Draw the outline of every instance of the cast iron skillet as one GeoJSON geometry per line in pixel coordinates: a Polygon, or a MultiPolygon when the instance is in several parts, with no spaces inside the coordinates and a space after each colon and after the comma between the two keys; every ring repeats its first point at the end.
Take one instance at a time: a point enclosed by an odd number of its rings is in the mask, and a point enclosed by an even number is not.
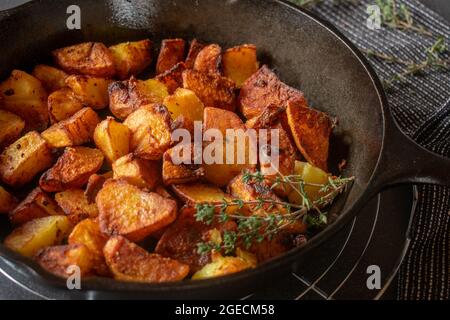
{"type": "MultiPolygon", "coordinates": [[[[450,185],[450,160],[426,151],[400,132],[391,114],[381,84],[371,67],[354,45],[332,26],[309,13],[283,0],[272,1],[252,0],[58,0],[37,0],[14,9],[0,13],[0,42],[2,46],[0,57],[0,79],[5,78],[14,67],[29,70],[35,64],[49,60],[49,52],[53,49],[83,41],[102,41],[108,44],[148,37],[158,45],[163,38],[180,37],[187,39],[197,38],[207,42],[217,42],[225,48],[243,43],[257,44],[261,61],[276,69],[282,80],[304,91],[313,106],[339,118],[339,125],[333,138],[332,163],[346,156],[349,165],[343,174],[356,176],[356,181],[346,197],[341,197],[332,210],[336,219],[330,226],[303,246],[260,266],[256,269],[216,279],[165,284],[137,284],[97,278],[87,279],[81,282],[87,296],[106,298],[157,298],[240,297],[274,280],[277,275],[285,272],[296,263],[305,263],[304,254],[328,238],[354,217],[366,202],[383,188],[398,183],[426,183],[450,185]],[[73,4],[81,6],[82,30],[70,31],[66,29],[67,7],[73,4]]],[[[18,270],[47,285],[65,286],[65,282],[49,274],[32,262],[19,256],[0,246],[1,258],[18,270]]],[[[4,237],[11,229],[3,218],[0,232],[4,237]]]]}

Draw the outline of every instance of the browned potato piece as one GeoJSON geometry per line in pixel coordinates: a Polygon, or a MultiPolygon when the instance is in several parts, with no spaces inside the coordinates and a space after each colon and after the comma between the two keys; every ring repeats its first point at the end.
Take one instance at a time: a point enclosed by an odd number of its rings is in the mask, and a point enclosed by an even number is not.
{"type": "Polygon", "coordinates": [[[200,72],[207,73],[211,73],[215,74],[220,75],[220,68],[222,57],[221,52],[222,50],[220,46],[216,44],[213,44],[206,46],[198,53],[194,63],[193,69],[200,72]]]}
{"type": "Polygon", "coordinates": [[[245,81],[258,70],[259,66],[257,59],[256,46],[251,44],[243,45],[228,49],[224,52],[222,60],[224,76],[231,78],[239,89],[245,81]]]}
{"type": "Polygon", "coordinates": [[[176,218],[177,206],[174,200],[167,199],[155,193],[147,193],[125,181],[117,180],[108,180],[98,194],[96,200],[99,211],[99,215],[100,227],[103,232],[109,235],[122,235],[133,241],[138,241],[142,240],[154,232],[159,230],[173,222],[176,218]]]}
{"type": "Polygon", "coordinates": [[[95,199],[98,193],[101,189],[106,181],[108,179],[113,177],[113,173],[114,172],[110,171],[104,174],[94,174],[89,177],[87,185],[85,190],[85,194],[88,202],[90,204],[95,202],[95,199]]]}
{"type": "Polygon", "coordinates": [[[69,118],[53,125],[53,126],[43,132],[42,131],[42,136],[51,148],[57,148],[81,145],[90,141],[93,135],[95,129],[100,120],[96,112],[87,106],[77,112],[69,118]]]}
{"type": "Polygon", "coordinates": [[[185,61],[185,65],[187,69],[192,69],[194,66],[195,61],[199,52],[206,46],[200,42],[196,39],[193,39],[190,44],[190,48],[185,61]]]}
{"type": "Polygon", "coordinates": [[[152,190],[161,182],[161,167],[160,162],[141,159],[132,154],[128,154],[120,158],[113,163],[113,175],[114,179],[120,179],[125,180],[131,184],[143,189],[152,190]]]}
{"type": "Polygon", "coordinates": [[[152,58],[151,54],[152,42],[148,39],[143,39],[145,40],[130,42],[125,42],[109,47],[111,53],[113,58],[116,71],[116,76],[121,80],[128,79],[130,76],[140,74],[144,69],[150,65],[152,58]]]}
{"type": "Polygon", "coordinates": [[[182,75],[183,71],[187,69],[186,68],[183,62],[180,62],[170,69],[158,75],[157,75],[156,79],[162,83],[167,87],[169,94],[170,94],[174,93],[177,89],[183,86],[183,82],[182,75]]]}
{"type": "Polygon", "coordinates": [[[1,186],[0,187],[0,214],[4,214],[8,213],[12,210],[17,206],[17,200],[7,191],[1,186]]]}
{"type": "Polygon", "coordinates": [[[83,104],[91,107],[94,109],[102,109],[109,105],[108,87],[112,80],[107,79],[98,77],[78,75],[72,75],[66,78],[66,85],[75,93],[78,98],[83,104]]]}
{"type": "Polygon", "coordinates": [[[206,74],[193,70],[185,70],[182,75],[183,77],[183,87],[192,90],[200,99],[204,103],[205,107],[212,107],[219,108],[231,111],[234,111],[236,106],[236,100],[234,92],[235,88],[234,82],[227,78],[214,74],[206,74]]]}
{"type": "Polygon", "coordinates": [[[156,69],[156,73],[160,74],[170,69],[178,63],[184,60],[185,46],[185,41],[182,39],[166,39],[162,41],[160,52],[157,61],[156,69]]]}
{"type": "Polygon", "coordinates": [[[25,126],[25,121],[15,114],[5,110],[0,110],[0,151],[18,138],[23,130],[25,126]]]}
{"type": "Polygon", "coordinates": [[[73,275],[74,270],[69,269],[72,266],[77,266],[80,271],[80,276],[87,276],[91,274],[94,264],[93,256],[86,246],[82,244],[73,244],[71,245],[53,246],[45,248],[39,251],[36,256],[35,259],[40,266],[49,272],[59,277],[67,278],[73,275]]]}
{"type": "Polygon", "coordinates": [[[32,257],[41,249],[50,246],[60,244],[70,233],[73,227],[68,218],[64,216],[49,216],[47,217],[39,218],[28,222],[13,230],[13,232],[6,237],[4,241],[4,245],[11,250],[17,252],[26,257],[32,257]]]}
{"type": "MultiPolygon", "coordinates": [[[[170,149],[165,152],[163,157],[162,174],[163,181],[165,185],[179,184],[198,181],[200,179],[205,175],[205,171],[201,165],[194,164],[191,160],[191,164],[183,163],[174,164],[173,160],[174,152],[178,152],[175,147],[170,149]]],[[[185,147],[191,154],[191,159],[193,159],[193,152],[192,145],[185,147]]],[[[180,160],[182,160],[184,156],[183,153],[183,149],[179,150],[180,154],[180,160]]]]}
{"type": "Polygon", "coordinates": [[[203,119],[204,106],[200,99],[196,96],[194,92],[190,90],[182,88],[178,88],[172,95],[166,97],[163,103],[167,108],[171,114],[173,120],[177,119],[179,115],[183,115],[187,120],[191,122],[198,121],[202,121],[203,119]]]}
{"type": "Polygon", "coordinates": [[[0,157],[0,177],[3,182],[14,187],[19,187],[31,181],[35,176],[35,175],[48,168],[52,165],[53,159],[50,148],[48,146],[46,142],[37,132],[33,131],[26,134],[4,150],[0,157]]]}
{"type": "Polygon", "coordinates": [[[104,157],[100,150],[84,147],[67,147],[62,155],[58,160],[55,165],[42,175],[39,182],[42,189],[48,192],[57,192],[72,188],[80,188],[86,184],[90,176],[99,170],[103,163],[104,157]]]}
{"type": "Polygon", "coordinates": [[[18,115],[26,122],[26,130],[42,130],[46,128],[48,124],[47,98],[47,94],[43,86],[39,80],[23,71],[17,70],[13,70],[9,78],[0,84],[0,96],[3,96],[3,104],[2,108],[18,115]]]}
{"type": "Polygon", "coordinates": [[[41,64],[36,66],[33,71],[32,75],[39,80],[40,80],[47,92],[50,93],[63,88],[65,85],[65,80],[68,75],[63,71],[53,67],[46,65],[41,64]]]}
{"type": "Polygon", "coordinates": [[[94,136],[93,137],[96,145],[103,153],[108,161],[112,163],[119,158],[129,153],[130,130],[124,124],[117,122],[112,117],[108,117],[104,120],[99,124],[98,124],[94,132],[94,136]]]}
{"type": "Polygon", "coordinates": [[[38,187],[37,187],[9,214],[10,221],[15,225],[19,225],[35,219],[52,215],[62,215],[63,213],[54,200],[48,195],[44,192],[38,187]]]}
{"type": "Polygon", "coordinates": [[[87,197],[82,189],[69,189],[56,194],[55,199],[58,204],[62,209],[64,213],[74,225],[85,219],[90,218],[94,218],[98,216],[98,211],[97,207],[95,203],[88,203],[87,197]]]}
{"type": "Polygon", "coordinates": [[[158,254],[152,254],[121,236],[115,236],[110,238],[104,248],[104,253],[106,261],[112,272],[116,280],[139,282],[145,282],[154,283],[178,281],[184,279],[189,273],[189,266],[172,259],[164,257],[158,254]]]}
{"type": "Polygon", "coordinates": [[[273,71],[272,71],[265,65],[244,82],[241,89],[239,97],[239,104],[240,110],[244,116],[248,119],[258,116],[267,106],[272,105],[280,107],[286,107],[288,101],[295,103],[302,106],[307,106],[307,103],[302,92],[289,86],[282,82],[280,80],[273,71]]]}
{"type": "Polygon", "coordinates": [[[56,123],[66,119],[73,115],[84,107],[84,104],[79,100],[75,94],[70,88],[65,87],[58,90],[49,95],[48,100],[48,110],[51,122],[56,123]]]}
{"type": "Polygon", "coordinates": [[[128,116],[124,122],[124,124],[131,130],[130,150],[139,157],[149,160],[158,160],[162,158],[163,154],[171,145],[171,125],[172,123],[170,114],[165,106],[158,104],[152,104],[143,106],[128,116]]]}
{"type": "Polygon", "coordinates": [[[112,77],[115,73],[114,61],[111,53],[104,44],[95,42],[87,42],[55,50],[52,53],[57,64],[65,71],[69,73],[77,73],[94,76],[103,77],[112,77]]]}
{"type": "Polygon", "coordinates": [[[329,144],[329,140],[332,130],[332,123],[330,119],[325,113],[315,110],[298,106],[292,103],[289,103],[286,111],[290,128],[297,146],[307,161],[327,172],[327,165],[329,144]]]}

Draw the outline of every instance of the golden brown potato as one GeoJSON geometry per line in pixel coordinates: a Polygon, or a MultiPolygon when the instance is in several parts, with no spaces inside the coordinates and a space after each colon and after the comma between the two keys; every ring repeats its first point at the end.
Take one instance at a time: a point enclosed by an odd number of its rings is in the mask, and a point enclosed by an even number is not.
{"type": "Polygon", "coordinates": [[[99,191],[100,191],[107,179],[113,178],[113,173],[114,172],[110,171],[104,174],[94,174],[89,177],[87,185],[85,191],[85,195],[89,204],[95,203],[95,199],[99,191]]]}
{"type": "Polygon", "coordinates": [[[9,78],[0,84],[0,96],[3,96],[3,104],[2,108],[18,115],[26,122],[26,130],[42,130],[47,127],[49,118],[47,108],[47,94],[43,86],[39,80],[23,71],[17,70],[13,70],[9,78]]]}
{"type": "Polygon", "coordinates": [[[212,44],[204,47],[197,55],[194,64],[193,69],[200,72],[205,73],[210,73],[220,75],[220,70],[222,58],[221,52],[222,50],[220,46],[216,44],[212,44]]]}
{"type": "MultiPolygon", "coordinates": [[[[174,163],[173,159],[175,151],[180,153],[178,156],[180,161],[184,158],[183,150],[177,150],[177,147],[173,147],[175,148],[170,149],[165,152],[163,157],[162,174],[163,181],[165,185],[179,184],[198,181],[205,175],[205,171],[201,165],[195,164],[190,160],[191,164],[183,163],[174,163]]],[[[193,159],[193,150],[192,145],[186,147],[186,150],[191,153],[191,159],[193,159]]]]}
{"type": "Polygon", "coordinates": [[[113,81],[103,78],[90,76],[78,75],[72,75],[66,78],[66,84],[75,94],[82,103],[95,109],[102,109],[109,105],[108,86],[113,81]]]}
{"type": "Polygon", "coordinates": [[[158,194],[154,193],[147,193],[123,180],[108,180],[98,194],[96,200],[99,211],[99,218],[101,231],[109,235],[122,235],[133,241],[138,241],[142,240],[154,232],[159,230],[173,222],[176,218],[177,208],[176,202],[172,200],[164,198],[158,194]]]}
{"type": "Polygon", "coordinates": [[[19,225],[38,218],[54,215],[63,215],[63,213],[51,196],[48,195],[44,192],[38,187],[32,191],[28,195],[14,210],[10,212],[9,217],[11,222],[15,225],[19,225]]]}
{"type": "Polygon", "coordinates": [[[226,50],[223,54],[222,60],[224,76],[231,78],[239,89],[245,81],[258,70],[259,66],[257,59],[256,46],[252,44],[246,44],[240,46],[234,47],[226,50]]]}
{"type": "Polygon", "coordinates": [[[130,76],[138,74],[145,70],[150,64],[152,59],[151,53],[152,43],[148,38],[140,41],[128,42],[120,43],[110,47],[109,48],[113,58],[116,71],[116,76],[121,80],[128,79],[130,76]]]}
{"type": "Polygon", "coordinates": [[[4,214],[8,213],[16,207],[18,202],[17,201],[12,195],[1,186],[0,187],[0,214],[4,214]]]}
{"type": "Polygon", "coordinates": [[[49,95],[48,100],[48,110],[51,122],[56,123],[66,119],[73,115],[84,107],[84,104],[79,100],[75,94],[70,88],[65,87],[58,90],[49,95]]]}
{"type": "Polygon", "coordinates": [[[332,122],[326,114],[313,109],[301,107],[292,103],[288,103],[286,112],[288,118],[288,122],[296,144],[300,151],[307,161],[327,172],[327,166],[330,136],[332,132],[332,122]]]}
{"type": "Polygon", "coordinates": [[[85,107],[77,112],[69,118],[53,125],[42,133],[42,137],[47,141],[48,145],[52,148],[58,148],[81,145],[90,141],[93,135],[95,129],[100,120],[96,112],[89,107],[85,107]]]}
{"type": "Polygon", "coordinates": [[[70,233],[73,227],[68,218],[64,216],[49,216],[47,217],[39,218],[28,222],[13,230],[4,240],[4,245],[11,250],[17,252],[26,257],[32,257],[41,249],[50,246],[60,244],[70,233]]]}
{"type": "Polygon", "coordinates": [[[170,69],[178,63],[184,60],[185,48],[185,41],[182,39],[166,39],[162,41],[160,52],[157,61],[156,70],[156,74],[160,74],[170,69]]]}
{"type": "Polygon", "coordinates": [[[214,74],[206,74],[193,70],[185,70],[182,75],[183,79],[183,87],[191,90],[196,94],[206,107],[213,107],[227,110],[234,111],[236,106],[236,100],[234,92],[235,88],[234,82],[227,78],[214,74]]]}
{"type": "Polygon", "coordinates": [[[187,120],[191,122],[198,121],[203,121],[203,116],[204,106],[200,99],[196,96],[194,92],[190,90],[182,88],[178,88],[172,95],[166,97],[163,103],[167,108],[171,114],[173,120],[177,119],[179,115],[183,115],[187,120]]]}
{"type": "Polygon", "coordinates": [[[67,278],[74,274],[74,270],[70,266],[77,266],[80,271],[80,276],[85,277],[91,274],[94,264],[92,255],[88,248],[82,244],[73,244],[71,245],[52,246],[40,250],[36,255],[35,259],[39,265],[47,271],[59,277],[67,278]]]}
{"type": "Polygon", "coordinates": [[[165,106],[158,104],[151,104],[143,106],[132,113],[127,117],[124,123],[131,131],[130,150],[139,157],[148,160],[160,160],[162,157],[164,152],[170,147],[172,142],[171,137],[171,128],[172,122],[170,114],[165,106]]]}
{"type": "Polygon", "coordinates": [[[86,184],[90,176],[98,171],[102,167],[104,157],[100,150],[84,147],[67,147],[61,157],[57,160],[56,164],[42,175],[39,182],[41,188],[48,192],[57,192],[72,188],[81,188],[86,184]]]}
{"type": "Polygon", "coordinates": [[[55,194],[55,199],[58,204],[62,209],[64,213],[74,225],[85,219],[90,218],[94,218],[98,216],[98,211],[97,207],[95,203],[88,203],[87,197],[82,189],[69,189],[55,194]]]}
{"type": "Polygon", "coordinates": [[[265,65],[244,82],[241,89],[238,101],[239,103],[240,110],[244,116],[248,119],[258,116],[267,106],[272,105],[280,107],[286,107],[288,101],[295,103],[302,106],[307,106],[307,103],[302,92],[287,85],[280,81],[276,74],[265,65]]]}
{"type": "Polygon", "coordinates": [[[170,69],[158,75],[157,75],[156,79],[162,83],[166,86],[169,93],[169,94],[173,94],[177,89],[183,86],[183,83],[182,74],[186,68],[183,62],[180,62],[170,69]]]}
{"type": "Polygon", "coordinates": [[[132,154],[128,154],[120,158],[113,163],[113,178],[125,180],[131,184],[143,189],[151,191],[161,182],[161,167],[160,162],[141,159],[132,154]]]}
{"type": "Polygon", "coordinates": [[[193,39],[190,44],[190,47],[188,52],[187,57],[185,61],[185,65],[187,69],[192,69],[194,66],[195,61],[199,52],[206,46],[200,42],[196,39],[193,39]]]}
{"type": "Polygon", "coordinates": [[[36,131],[31,131],[23,136],[8,147],[3,152],[0,156],[0,177],[3,182],[14,187],[19,187],[29,182],[39,173],[48,168],[52,165],[53,159],[50,148],[48,146],[46,141],[36,131]]]}
{"type": "Polygon", "coordinates": [[[78,73],[92,76],[103,77],[112,77],[115,73],[115,68],[112,54],[104,44],[95,42],[86,42],[75,45],[55,50],[52,53],[57,64],[65,71],[69,73],[78,73]]]}
{"type": "Polygon", "coordinates": [[[15,114],[5,110],[0,110],[0,151],[14,141],[19,138],[25,126],[25,121],[15,114]]]}
{"type": "Polygon", "coordinates": [[[65,85],[65,80],[68,75],[63,71],[53,67],[46,65],[41,64],[36,66],[33,70],[32,75],[39,80],[40,80],[47,92],[50,93],[63,88],[65,85]]]}
{"type": "Polygon", "coordinates": [[[112,117],[108,117],[97,125],[93,135],[94,141],[96,145],[103,153],[108,161],[111,163],[123,156],[129,153],[130,130],[124,124],[117,122],[112,117]]]}
{"type": "Polygon", "coordinates": [[[112,272],[116,280],[139,282],[146,282],[153,283],[178,281],[184,279],[189,273],[189,267],[186,265],[170,258],[166,258],[158,254],[152,254],[121,236],[115,236],[109,239],[103,250],[106,261],[112,272]]]}

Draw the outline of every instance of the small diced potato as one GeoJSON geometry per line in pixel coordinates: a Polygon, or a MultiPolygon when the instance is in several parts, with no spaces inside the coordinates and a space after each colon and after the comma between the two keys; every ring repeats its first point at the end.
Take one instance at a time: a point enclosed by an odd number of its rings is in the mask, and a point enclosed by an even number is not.
{"type": "Polygon", "coordinates": [[[124,123],[131,131],[130,150],[139,157],[149,160],[159,160],[162,158],[163,154],[170,146],[172,142],[171,137],[171,126],[172,122],[170,114],[165,106],[158,104],[152,104],[143,106],[132,113],[127,117],[124,123]]]}
{"type": "Polygon", "coordinates": [[[103,154],[99,150],[86,147],[67,147],[61,157],[57,160],[56,164],[42,175],[39,182],[41,188],[48,192],[57,192],[72,188],[81,188],[86,184],[90,176],[98,171],[102,166],[104,158],[103,154]]]}
{"type": "Polygon", "coordinates": [[[223,53],[222,63],[223,65],[223,71],[225,76],[233,80],[239,89],[245,81],[258,70],[259,66],[257,59],[256,46],[250,44],[246,44],[240,46],[228,49],[223,53]]]}
{"type": "Polygon", "coordinates": [[[98,211],[97,207],[95,203],[88,203],[87,197],[82,189],[69,189],[55,194],[55,199],[58,204],[62,209],[64,213],[74,225],[85,219],[90,218],[94,218],[98,216],[98,211]]]}
{"type": "Polygon", "coordinates": [[[102,109],[109,105],[108,87],[112,80],[107,79],[98,77],[78,75],[72,75],[66,78],[66,84],[75,94],[82,103],[94,109],[102,109]]]}
{"type": "Polygon", "coordinates": [[[96,145],[103,153],[108,161],[112,163],[119,158],[129,153],[130,130],[123,124],[116,121],[112,117],[109,117],[98,124],[94,132],[93,138],[96,145]]]}
{"type": "Polygon", "coordinates": [[[167,108],[171,114],[173,120],[177,119],[179,115],[183,115],[187,120],[191,122],[198,121],[203,121],[203,116],[204,106],[200,99],[196,96],[194,92],[190,90],[182,88],[178,88],[172,95],[166,97],[163,103],[167,108]]]}
{"type": "Polygon", "coordinates": [[[95,129],[100,120],[96,112],[89,107],[85,107],[77,112],[69,118],[53,125],[42,133],[42,137],[47,141],[48,145],[52,148],[59,148],[71,146],[76,146],[84,144],[91,140],[95,129]]]}
{"type": "Polygon", "coordinates": [[[110,171],[104,174],[94,174],[90,176],[86,187],[85,192],[86,197],[89,204],[95,203],[95,199],[99,191],[100,191],[107,179],[113,178],[113,173],[114,172],[110,171]]]}
{"type": "MultiPolygon", "coordinates": [[[[295,168],[294,173],[300,177],[306,184],[303,188],[308,197],[312,201],[316,201],[321,197],[326,195],[326,193],[320,191],[321,187],[313,185],[307,185],[310,184],[323,185],[327,184],[329,177],[331,176],[319,168],[312,165],[306,162],[295,161],[295,168]]],[[[300,185],[294,184],[295,189],[291,191],[288,198],[291,203],[301,204],[303,199],[299,191],[300,185]]]]}
{"type": "Polygon", "coordinates": [[[100,227],[103,232],[109,235],[122,235],[133,241],[140,241],[155,232],[163,228],[171,223],[175,220],[177,211],[177,203],[173,200],[167,199],[155,193],[147,193],[123,180],[108,180],[98,194],[96,198],[96,202],[99,210],[99,215],[100,227]]]}
{"type": "Polygon", "coordinates": [[[205,46],[205,45],[197,40],[198,39],[193,39],[190,44],[190,47],[185,61],[185,65],[187,69],[192,69],[194,66],[195,61],[198,54],[205,46]]]}
{"type": "Polygon", "coordinates": [[[52,53],[57,64],[65,71],[69,73],[76,73],[100,77],[112,77],[115,73],[114,61],[111,53],[104,44],[96,42],[87,42],[55,50],[52,53]]]}
{"type": "Polygon", "coordinates": [[[164,72],[170,69],[178,63],[184,60],[185,48],[185,41],[182,39],[166,39],[162,41],[160,52],[157,61],[156,69],[156,73],[159,74],[164,72]]]}
{"type": "Polygon", "coordinates": [[[70,88],[65,87],[58,90],[49,95],[48,100],[48,110],[51,122],[54,123],[64,120],[70,117],[80,110],[83,109],[84,105],[70,88]]]}
{"type": "Polygon", "coordinates": [[[47,194],[37,187],[12,211],[10,213],[9,217],[11,222],[15,225],[19,225],[38,218],[54,215],[62,215],[63,213],[54,200],[47,194]]]}
{"type": "Polygon", "coordinates": [[[175,66],[168,70],[158,75],[155,79],[159,81],[164,84],[167,88],[169,94],[173,94],[177,89],[182,87],[183,85],[182,73],[186,70],[185,64],[182,62],[178,62],[175,66]]]}
{"type": "Polygon", "coordinates": [[[163,181],[165,185],[178,184],[193,182],[200,180],[206,174],[204,169],[201,165],[192,163],[193,155],[193,149],[191,145],[185,149],[191,153],[191,159],[190,163],[177,163],[184,159],[182,149],[178,151],[176,147],[170,149],[165,152],[163,157],[162,174],[163,181]],[[181,153],[178,156],[180,161],[173,162],[174,152],[178,152],[181,153]]]}
{"type": "Polygon", "coordinates": [[[131,184],[143,189],[151,191],[161,182],[161,167],[160,162],[141,159],[132,154],[128,154],[120,158],[113,163],[113,178],[125,180],[131,184]]]}
{"type": "Polygon", "coordinates": [[[47,94],[43,86],[39,80],[23,71],[17,70],[13,70],[9,78],[0,84],[0,96],[3,96],[3,104],[2,108],[18,115],[25,121],[27,130],[42,130],[47,127],[49,118],[47,108],[47,94]]]}
{"type": "Polygon", "coordinates": [[[152,42],[148,39],[138,41],[121,43],[108,47],[111,53],[113,58],[116,71],[116,76],[121,80],[127,79],[133,75],[137,75],[150,65],[152,58],[151,54],[152,42]]]}
{"type": "Polygon", "coordinates": [[[0,110],[0,151],[14,141],[19,138],[25,126],[25,121],[18,116],[11,112],[4,110],[0,110]]]}
{"type": "Polygon", "coordinates": [[[48,146],[46,141],[37,132],[33,131],[23,136],[4,150],[0,157],[0,177],[3,182],[14,187],[19,187],[29,182],[39,173],[48,168],[52,165],[53,159],[50,148],[48,146]]]}
{"type": "Polygon", "coordinates": [[[47,92],[50,93],[63,88],[65,85],[65,80],[68,75],[63,71],[53,67],[46,65],[41,64],[36,66],[33,71],[32,75],[39,80],[40,80],[47,92]]]}
{"type": "Polygon", "coordinates": [[[8,213],[16,207],[18,202],[17,201],[12,195],[1,186],[0,187],[0,214],[4,214],[8,213]]]}
{"type": "Polygon", "coordinates": [[[194,63],[193,69],[203,73],[210,73],[220,75],[220,71],[222,56],[221,54],[222,50],[220,46],[216,44],[213,44],[206,46],[198,53],[194,63]]]}
{"type": "Polygon", "coordinates": [[[33,257],[39,250],[49,246],[61,244],[64,239],[69,235],[73,227],[68,218],[64,216],[49,216],[47,217],[39,218],[28,222],[13,230],[4,240],[4,245],[11,250],[17,252],[26,257],[33,257]]]}

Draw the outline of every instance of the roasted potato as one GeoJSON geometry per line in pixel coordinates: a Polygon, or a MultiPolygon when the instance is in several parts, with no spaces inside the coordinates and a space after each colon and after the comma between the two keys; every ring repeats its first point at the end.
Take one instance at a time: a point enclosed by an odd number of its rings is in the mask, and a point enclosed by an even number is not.
{"type": "Polygon", "coordinates": [[[206,46],[197,40],[198,39],[193,39],[190,44],[190,47],[185,61],[185,65],[187,69],[192,69],[194,66],[195,61],[199,52],[206,46]]]}
{"type": "Polygon", "coordinates": [[[147,193],[123,180],[107,180],[95,199],[99,210],[99,215],[100,227],[103,232],[109,235],[122,235],[133,241],[138,241],[142,240],[154,232],[159,230],[173,222],[176,218],[177,206],[174,200],[167,199],[155,193],[147,193]]]}
{"type": "Polygon", "coordinates": [[[227,78],[214,74],[206,74],[193,70],[185,70],[182,75],[183,79],[183,87],[192,90],[204,104],[207,107],[213,107],[223,109],[230,111],[234,111],[236,107],[236,98],[234,93],[235,87],[234,82],[227,78]]]}
{"type": "Polygon", "coordinates": [[[13,196],[1,186],[0,187],[0,214],[4,214],[8,213],[16,207],[18,202],[17,201],[14,196],[13,196]]]}
{"type": "Polygon", "coordinates": [[[17,70],[13,70],[9,78],[0,84],[0,94],[3,98],[3,104],[2,108],[16,114],[26,121],[26,130],[36,130],[41,131],[47,127],[49,118],[47,108],[47,93],[39,80],[23,71],[17,70]]]}
{"type": "Polygon", "coordinates": [[[0,177],[3,182],[14,187],[19,187],[29,182],[39,173],[52,165],[53,159],[50,148],[45,140],[36,131],[31,131],[23,136],[8,147],[3,152],[0,156],[0,177]]]}
{"type": "MultiPolygon", "coordinates": [[[[194,164],[192,160],[190,163],[179,163],[184,158],[182,147],[179,151],[177,146],[173,148],[168,150],[164,154],[163,158],[162,171],[162,175],[163,181],[165,185],[179,184],[198,181],[200,179],[205,175],[205,169],[200,165],[194,164]],[[179,161],[174,163],[173,158],[175,156],[179,157],[179,161]],[[175,155],[175,152],[179,152],[179,155],[175,155]]],[[[191,159],[193,159],[193,152],[192,145],[190,145],[185,148],[185,151],[191,153],[191,159]]]]}
{"type": "Polygon", "coordinates": [[[89,177],[88,182],[86,186],[85,193],[86,198],[89,204],[95,203],[95,199],[99,191],[100,191],[107,179],[113,178],[113,173],[114,172],[110,171],[104,174],[94,174],[89,177]]]}
{"type": "Polygon", "coordinates": [[[138,157],[148,160],[160,160],[162,157],[164,152],[170,147],[172,142],[171,137],[171,126],[172,122],[170,114],[165,106],[158,104],[151,104],[143,106],[132,113],[127,117],[124,123],[131,131],[130,148],[138,157]]]}
{"type": "Polygon", "coordinates": [[[148,38],[140,41],[128,42],[121,43],[108,47],[112,55],[116,72],[116,77],[122,80],[128,79],[130,76],[139,74],[149,66],[152,60],[151,50],[152,46],[152,43],[148,38]]]}
{"type": "Polygon", "coordinates": [[[191,122],[198,121],[203,121],[203,116],[204,106],[200,99],[196,96],[194,92],[190,90],[182,88],[178,88],[172,95],[166,97],[163,103],[167,108],[171,114],[173,120],[177,119],[178,116],[183,115],[187,120],[191,122]]]}
{"type": "Polygon", "coordinates": [[[185,47],[185,41],[182,39],[166,39],[162,41],[161,47],[156,66],[156,74],[160,74],[170,69],[178,63],[184,61],[185,47]]]}
{"type": "Polygon", "coordinates": [[[14,141],[19,138],[25,126],[25,121],[15,114],[5,110],[0,110],[0,151],[14,141]]]}
{"type": "Polygon", "coordinates": [[[193,69],[200,72],[205,73],[210,73],[220,75],[220,70],[222,58],[221,54],[222,50],[220,46],[216,44],[212,44],[204,47],[197,55],[194,64],[193,69]]]}
{"type": "Polygon", "coordinates": [[[95,203],[89,203],[83,189],[69,189],[55,194],[55,199],[58,204],[62,209],[64,213],[74,225],[85,219],[89,218],[93,218],[97,217],[99,213],[97,207],[95,203]]]}
{"type": "Polygon", "coordinates": [[[86,42],[75,45],[55,50],[52,53],[56,63],[65,71],[69,73],[75,73],[99,77],[112,77],[115,73],[115,69],[114,60],[112,54],[104,44],[95,42],[86,42]]]}
{"type": "Polygon", "coordinates": [[[258,70],[259,66],[257,59],[256,46],[249,44],[239,46],[235,47],[226,50],[223,54],[222,60],[223,70],[224,76],[225,76],[233,80],[239,89],[245,81],[258,70]]]}
{"type": "Polygon", "coordinates": [[[81,145],[90,141],[93,135],[95,129],[100,120],[96,112],[89,107],[85,107],[77,112],[69,118],[53,125],[42,133],[42,137],[47,141],[48,145],[52,148],[58,148],[81,145]]]}
{"type": "Polygon", "coordinates": [[[186,68],[183,62],[180,62],[170,69],[158,75],[157,75],[156,79],[162,83],[166,86],[169,93],[169,94],[173,94],[177,89],[183,86],[183,83],[182,74],[186,68]]]}
{"type": "Polygon", "coordinates": [[[113,175],[114,179],[120,179],[125,180],[131,184],[143,189],[151,191],[161,182],[161,166],[160,162],[141,159],[132,154],[128,154],[120,158],[113,163],[113,175]]]}
{"type": "Polygon", "coordinates": [[[109,105],[108,86],[112,81],[108,79],[97,77],[82,75],[72,75],[66,78],[66,85],[75,93],[78,98],[83,104],[91,107],[94,109],[102,109],[109,105]]]}
{"type": "Polygon", "coordinates": [[[130,131],[127,126],[121,123],[117,122],[112,117],[108,117],[96,126],[93,137],[96,145],[103,153],[108,161],[111,163],[123,156],[129,153],[130,131]]]}
{"type": "Polygon", "coordinates": [[[48,100],[48,110],[51,122],[52,123],[56,123],[60,121],[64,120],[70,117],[80,110],[83,109],[84,105],[70,88],[66,87],[58,90],[49,95],[48,100]]]}
{"type": "Polygon", "coordinates": [[[41,64],[36,66],[33,70],[32,75],[39,80],[40,80],[47,92],[47,93],[51,93],[57,90],[59,90],[65,87],[65,80],[68,75],[63,71],[59,69],[46,65],[41,64]]]}
{"type": "Polygon", "coordinates": [[[35,219],[53,215],[63,215],[62,211],[52,197],[44,192],[38,187],[32,191],[28,195],[15,209],[10,212],[9,217],[11,222],[15,225],[19,225],[35,219]]]}
{"type": "Polygon", "coordinates": [[[106,261],[112,272],[115,279],[124,281],[158,283],[159,282],[169,282],[183,280],[189,273],[189,267],[186,265],[170,258],[166,258],[158,254],[152,254],[121,236],[114,236],[109,239],[103,250],[106,261]]]}
{"type": "Polygon", "coordinates": [[[72,188],[81,188],[86,184],[90,176],[98,171],[102,167],[104,157],[100,150],[84,147],[67,147],[61,157],[57,160],[56,164],[42,175],[39,182],[41,188],[48,192],[57,192],[72,188]]]}
{"type": "Polygon", "coordinates": [[[47,217],[39,218],[28,222],[13,230],[4,240],[4,245],[11,250],[17,252],[26,257],[32,257],[41,249],[50,246],[60,244],[70,233],[73,227],[68,218],[64,216],[49,216],[47,217]]]}

